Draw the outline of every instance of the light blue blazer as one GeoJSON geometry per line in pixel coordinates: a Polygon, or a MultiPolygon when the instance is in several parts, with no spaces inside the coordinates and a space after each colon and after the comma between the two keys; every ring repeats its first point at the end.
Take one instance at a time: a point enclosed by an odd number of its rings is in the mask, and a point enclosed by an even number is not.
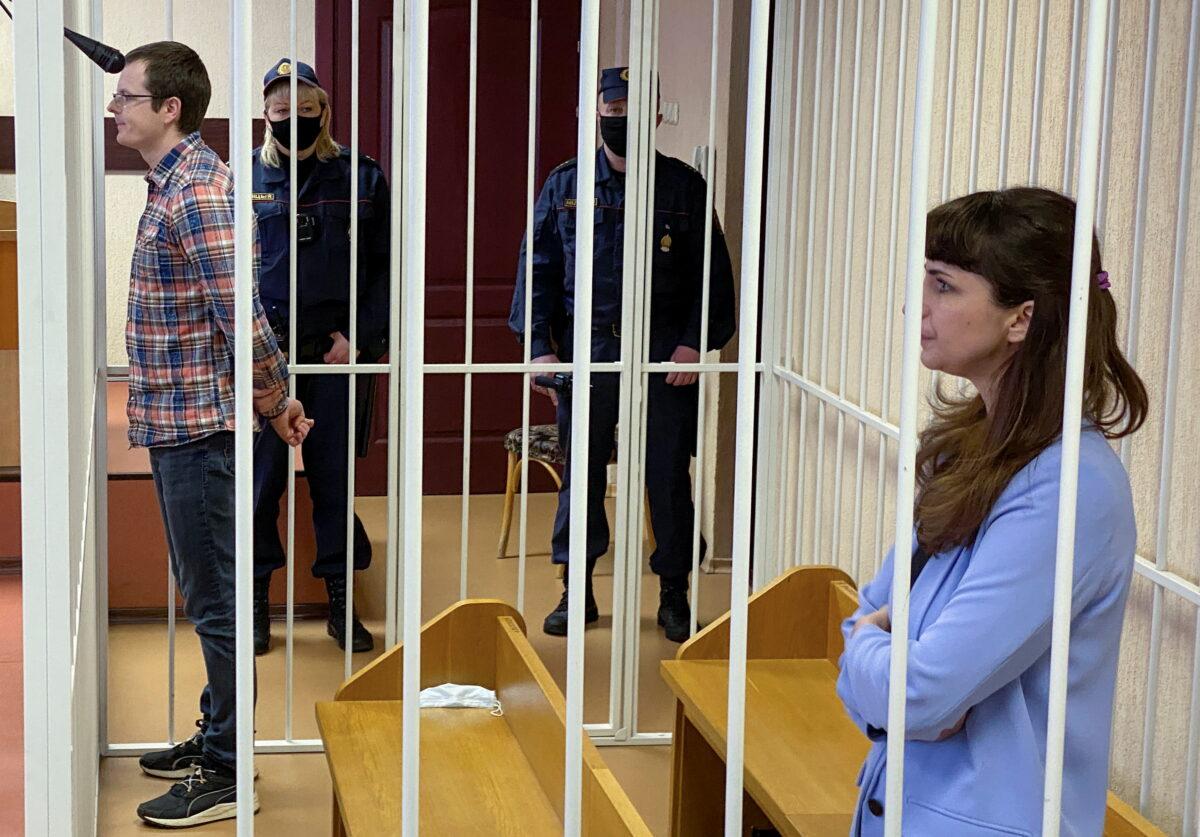
{"type": "MultiPolygon", "coordinates": [[[[992,837],[996,835],[1037,835],[1041,832],[1050,675],[1050,654],[1061,444],[1055,442],[1015,476],[985,520],[973,544],[932,556],[912,590],[910,602],[903,833],[917,837],[992,837]],[[941,742],[936,739],[966,714],[965,729],[941,742]]],[[[1127,472],[1102,435],[1087,425],[1081,441],[1062,803],[1062,836],[1097,837],[1102,833],[1106,804],[1110,736],[1119,645],[1136,544],[1136,528],[1127,472]]],[[[837,691],[851,719],[875,741],[859,776],[860,795],[852,835],[882,835],[884,818],[887,718],[891,634],[870,625],[852,635],[854,620],[891,602],[894,553],[889,553],[878,575],[860,591],[860,609],[841,626],[846,640],[837,691]]]]}

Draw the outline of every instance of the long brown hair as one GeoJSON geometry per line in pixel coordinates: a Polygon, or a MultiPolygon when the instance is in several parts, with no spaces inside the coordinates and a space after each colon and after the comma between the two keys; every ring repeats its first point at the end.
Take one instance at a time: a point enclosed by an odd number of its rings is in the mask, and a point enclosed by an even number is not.
{"type": "MultiPolygon", "coordinates": [[[[919,546],[930,555],[969,543],[1014,475],[1061,436],[1076,203],[1053,191],[1029,187],[974,193],[939,206],[928,214],[926,257],[982,276],[990,283],[992,302],[1007,309],[1033,300],[1033,313],[1025,339],[998,374],[992,415],[979,396],[948,397],[939,387],[933,402],[934,420],[921,435],[917,461],[918,498],[915,510],[919,546]]],[[[1148,401],[1145,385],[1121,353],[1116,336],[1117,313],[1113,296],[1093,279],[1089,296],[1082,412],[1109,440],[1135,433],[1146,419],[1148,401]]],[[[1095,278],[1102,270],[1099,245],[1093,233],[1091,273],[1095,278]]]]}

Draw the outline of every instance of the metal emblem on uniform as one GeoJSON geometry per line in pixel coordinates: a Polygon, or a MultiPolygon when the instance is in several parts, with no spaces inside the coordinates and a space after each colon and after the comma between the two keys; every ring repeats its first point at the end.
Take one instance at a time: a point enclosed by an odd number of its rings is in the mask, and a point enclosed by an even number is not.
{"type": "Polygon", "coordinates": [[[665,253],[669,253],[672,244],[672,240],[668,231],[662,238],[660,242],[660,250],[665,253]]]}
{"type": "Polygon", "coordinates": [[[277,71],[277,75],[285,75],[290,74],[291,70],[291,65],[287,62],[283,62],[278,66],[277,71]]]}
{"type": "Polygon", "coordinates": [[[629,71],[626,67],[626,69],[622,70],[619,77],[622,81],[629,82],[629,71]]]}

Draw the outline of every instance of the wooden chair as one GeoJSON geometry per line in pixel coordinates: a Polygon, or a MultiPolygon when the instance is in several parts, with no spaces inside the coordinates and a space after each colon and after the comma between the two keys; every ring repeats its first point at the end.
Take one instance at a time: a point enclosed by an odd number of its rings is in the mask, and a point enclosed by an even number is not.
{"type": "MultiPolygon", "coordinates": [[[[497,717],[485,709],[421,709],[421,777],[420,832],[433,835],[555,835],[563,833],[563,783],[566,735],[564,698],[526,638],[523,620],[517,611],[500,600],[467,600],[452,606],[423,626],[421,637],[421,688],[449,682],[482,686],[496,691],[504,713],[497,717]]],[[[365,667],[341,687],[332,702],[317,703],[316,712],[334,787],[333,837],[382,837],[400,834],[401,796],[403,646],[398,645],[365,667]]],[[[583,744],[582,833],[596,837],[649,837],[651,833],[585,733],[583,744]]]]}
{"type": "MultiPolygon", "coordinates": [[[[508,558],[508,544],[516,495],[520,488],[523,442],[521,428],[516,428],[505,435],[504,446],[508,455],[506,489],[497,554],[498,559],[508,558]]],[[[565,466],[565,456],[559,444],[557,425],[552,424],[530,425],[529,432],[529,458],[543,467],[551,477],[557,489],[562,488],[562,478],[556,468],[565,466]]],[[[655,543],[647,498],[644,503],[646,539],[653,551],[655,543]]],[[[615,496],[615,485],[609,482],[607,496],[615,496]]]]}

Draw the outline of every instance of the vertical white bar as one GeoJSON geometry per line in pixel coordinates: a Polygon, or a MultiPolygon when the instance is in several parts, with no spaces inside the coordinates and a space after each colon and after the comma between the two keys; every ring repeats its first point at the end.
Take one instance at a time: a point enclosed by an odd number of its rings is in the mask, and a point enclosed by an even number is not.
{"type": "MultiPolygon", "coordinates": [[[[296,448],[288,446],[287,460],[285,634],[285,695],[284,738],[290,740],[293,734],[294,706],[294,629],[295,575],[295,524],[296,448]]],[[[289,299],[288,358],[295,363],[300,362],[296,353],[298,308],[298,240],[298,160],[295,152],[288,154],[289,182],[289,247],[288,251],[289,299]]],[[[289,137],[298,136],[298,73],[292,72],[289,78],[289,137]]],[[[297,0],[290,0],[289,19],[289,55],[294,66],[298,59],[298,23],[297,0]]],[[[296,397],[298,384],[297,377],[289,374],[289,397],[296,397]]]]}
{"type": "MultiPolygon", "coordinates": [[[[824,264],[824,279],[822,301],[822,322],[819,358],[819,383],[823,388],[828,386],[829,327],[830,323],[834,240],[833,235],[837,186],[840,115],[840,97],[843,29],[843,0],[836,0],[833,75],[831,94],[830,135],[824,264]]],[[[814,500],[814,560],[823,564],[830,559],[823,551],[824,452],[827,444],[825,436],[826,401],[817,400],[818,417],[816,469],[814,500]]]]}
{"type": "Polygon", "coordinates": [[[758,337],[759,258],[761,247],[761,207],[767,79],[770,0],[754,0],[751,8],[744,187],[743,250],[740,299],[733,540],[733,561],[731,589],[725,808],[725,836],[742,835],[742,819],[748,586],[750,573],[751,491],[753,470],[756,378],[754,367],[758,337]]]}
{"type": "Polygon", "coordinates": [[[634,177],[639,195],[632,234],[636,258],[633,276],[646,277],[641,281],[634,280],[636,291],[633,295],[635,315],[630,349],[627,354],[631,370],[631,415],[636,416],[626,426],[639,428],[630,447],[628,484],[637,488],[626,492],[627,510],[622,516],[627,520],[627,554],[640,556],[636,568],[627,573],[622,615],[627,609],[623,679],[625,702],[623,720],[633,734],[637,733],[641,643],[637,604],[641,602],[641,572],[646,516],[639,511],[629,512],[629,508],[640,508],[645,484],[645,462],[649,375],[643,368],[648,361],[651,297],[648,291],[653,270],[654,185],[656,176],[656,139],[658,35],[660,4],[657,0],[641,2],[640,62],[631,66],[632,88],[628,108],[637,115],[635,126],[638,137],[628,150],[627,163],[632,159],[634,166],[644,166],[644,176],[634,177]]]}
{"type": "MultiPolygon", "coordinates": [[[[1153,134],[1153,110],[1157,57],[1157,46],[1159,15],[1159,0],[1149,0],[1146,17],[1142,95],[1141,125],[1139,134],[1138,161],[1132,235],[1133,239],[1130,272],[1125,353],[1130,365],[1137,366],[1140,319],[1141,284],[1145,239],[1145,226],[1150,156],[1153,134]]],[[[1150,762],[1143,761],[1141,808],[1146,805],[1147,800],[1149,776],[1146,768],[1150,762]]],[[[1120,442],[1120,455],[1125,467],[1129,467],[1131,438],[1127,437],[1120,442]]],[[[1145,738],[1143,744],[1150,743],[1150,738],[1145,738]]]]}
{"type": "Polygon", "coordinates": [[[71,590],[68,562],[60,559],[73,551],[69,536],[70,465],[66,443],[71,405],[67,353],[61,351],[67,308],[67,254],[62,244],[61,221],[67,210],[66,152],[64,100],[63,3],[17,3],[14,10],[13,75],[18,229],[22,231],[18,254],[20,365],[22,554],[24,558],[22,581],[25,830],[27,834],[70,834],[74,795],[71,769],[70,620],[63,605],[71,590]]]}
{"type": "MultiPolygon", "coordinates": [[[[947,71],[943,147],[943,158],[942,179],[940,191],[940,200],[944,202],[948,200],[953,164],[953,132],[955,116],[955,99],[959,44],[959,17],[960,5],[959,0],[951,0],[950,42],[947,52],[947,71]]],[[[981,14],[985,14],[986,0],[979,0],[981,14]]],[[[980,44],[983,40],[983,32],[977,30],[977,39],[980,44]]],[[[979,73],[978,61],[975,68],[977,77],[979,73]]]]}
{"type": "Polygon", "coordinates": [[[401,314],[401,224],[403,196],[400,172],[403,164],[403,130],[404,28],[400,23],[405,20],[404,0],[393,0],[392,10],[391,83],[391,136],[389,210],[389,272],[388,409],[388,480],[387,484],[388,528],[387,540],[385,646],[389,649],[396,644],[398,631],[396,623],[400,526],[398,517],[400,445],[401,340],[400,326],[401,314]]]}
{"type": "Polygon", "coordinates": [[[1194,643],[1193,672],[1191,687],[1191,699],[1189,711],[1188,744],[1185,774],[1185,793],[1183,823],[1183,834],[1197,834],[1197,822],[1200,817],[1196,798],[1200,795],[1200,739],[1200,612],[1198,612],[1194,643]]]}
{"type": "Polygon", "coordinates": [[[1105,240],[1111,144],[1111,130],[1114,105],[1114,89],[1117,64],[1117,52],[1119,37],[1120,0],[1111,0],[1109,11],[1102,118],[1100,153],[1097,220],[1096,225],[1102,246],[1105,240]]]}
{"type": "Polygon", "coordinates": [[[402,766],[402,834],[406,837],[419,836],[420,730],[419,701],[421,665],[422,511],[423,474],[424,346],[426,195],[429,0],[411,0],[406,6],[405,136],[405,155],[403,159],[403,180],[405,233],[403,258],[406,296],[403,311],[405,423],[404,436],[404,584],[402,766]]]}
{"type": "MultiPolygon", "coordinates": [[[[529,124],[526,161],[527,175],[526,234],[523,345],[524,363],[528,366],[531,362],[531,336],[532,322],[534,231],[536,138],[538,121],[537,116],[538,60],[539,52],[539,0],[530,0],[528,116],[529,124]]],[[[516,598],[516,609],[523,614],[527,555],[529,438],[532,376],[527,373],[523,378],[522,409],[522,442],[520,472],[521,499],[519,513],[518,575],[516,598]]]]}
{"type": "MultiPolygon", "coordinates": [[[[101,475],[95,499],[97,675],[98,689],[98,735],[101,755],[107,750],[108,744],[108,551],[108,496],[107,393],[108,389],[107,338],[107,298],[105,282],[97,282],[95,290],[94,353],[99,375],[96,422],[95,461],[104,465],[98,471],[101,475]]],[[[93,199],[93,224],[92,253],[94,276],[104,276],[107,270],[106,237],[106,179],[104,159],[105,127],[103,118],[92,119],[93,199]]],[[[92,67],[93,101],[94,113],[103,115],[107,103],[106,76],[98,67],[92,67]]],[[[93,0],[91,7],[91,34],[98,40],[103,40],[104,0],[93,0]]]]}
{"type": "MultiPolygon", "coordinates": [[[[800,373],[806,379],[809,374],[809,347],[812,330],[812,294],[815,278],[816,186],[820,148],[820,128],[821,94],[823,90],[825,31],[825,0],[818,0],[818,18],[815,45],[813,99],[808,188],[808,214],[806,228],[806,264],[804,276],[804,305],[800,373]]],[[[801,532],[807,507],[805,499],[806,493],[808,408],[809,400],[803,391],[800,396],[800,419],[796,516],[801,532]]],[[[799,536],[796,540],[797,553],[794,563],[798,565],[804,561],[804,548],[799,536]]],[[[814,550],[808,554],[815,554],[817,528],[814,524],[814,550]]]]}
{"type": "Polygon", "coordinates": [[[1079,56],[1080,52],[1082,7],[1083,0],[1074,0],[1071,35],[1071,50],[1069,62],[1069,75],[1067,87],[1067,106],[1064,136],[1064,145],[1062,189],[1064,193],[1070,192],[1074,170],[1074,153],[1076,138],[1076,116],[1078,93],[1079,56]]]}
{"type": "MultiPolygon", "coordinates": [[[[851,134],[848,167],[842,282],[843,287],[838,395],[844,398],[847,384],[851,288],[852,284],[853,251],[851,243],[856,237],[854,233],[857,188],[858,154],[858,115],[860,104],[863,20],[861,0],[856,5],[854,67],[852,81],[851,134]]],[[[831,561],[841,566],[842,501],[845,413],[838,409],[836,438],[834,508],[834,530],[831,561]]]]}
{"type": "MultiPolygon", "coordinates": [[[[987,0],[979,0],[979,8],[977,22],[977,32],[971,124],[968,193],[976,192],[978,170],[978,158],[985,60],[987,9],[987,0]]],[[[1010,61],[1010,57],[1006,50],[1006,61],[1010,61]]],[[[1001,155],[1005,153],[1002,146],[1001,155]]],[[[1002,126],[1002,134],[1006,128],[1002,126]]]]}
{"type": "MultiPolygon", "coordinates": [[[[891,391],[891,370],[894,354],[893,335],[897,248],[905,99],[906,91],[908,28],[910,13],[909,0],[902,0],[900,14],[901,22],[895,103],[892,173],[893,180],[889,214],[888,256],[884,340],[885,357],[882,366],[881,403],[881,418],[888,420],[891,391]]],[[[886,483],[885,477],[888,437],[880,432],[877,469],[875,560],[879,562],[883,547],[883,533],[886,483]]]]}
{"type": "MultiPolygon", "coordinates": [[[[767,157],[765,232],[764,239],[762,304],[763,310],[777,310],[780,290],[791,279],[783,270],[787,251],[781,242],[789,212],[786,200],[789,157],[782,153],[774,153],[767,157]]],[[[792,57],[794,38],[795,1],[787,0],[775,5],[772,53],[775,70],[772,74],[769,109],[773,115],[767,140],[768,148],[785,149],[792,124],[792,57]]],[[[786,442],[779,441],[781,398],[787,384],[774,372],[781,358],[779,317],[769,317],[762,322],[760,355],[764,371],[759,388],[758,435],[762,438],[773,437],[775,450],[786,451],[786,442]]],[[[782,571],[779,552],[780,532],[767,502],[755,504],[752,540],[758,547],[752,569],[751,590],[759,589],[782,571]]],[[[755,497],[770,498],[781,494],[783,474],[779,455],[756,459],[755,497]]]]}
{"type": "Polygon", "coordinates": [[[574,463],[586,465],[570,469],[568,622],[565,771],[564,792],[564,834],[573,837],[582,833],[582,769],[584,657],[584,603],[587,574],[587,516],[589,429],[590,410],[594,224],[596,139],[596,120],[590,116],[596,102],[600,0],[581,0],[577,152],[575,311],[580,313],[575,322],[572,362],[571,433],[569,456],[574,463]]]}
{"type": "Polygon", "coordinates": [[[928,192],[932,93],[939,6],[938,0],[922,0],[920,22],[910,184],[903,355],[900,403],[900,430],[896,498],[895,553],[892,598],[892,634],[889,685],[887,763],[885,814],[885,833],[890,837],[900,837],[903,808],[903,791],[908,643],[908,617],[916,451],[917,445],[919,348],[924,270],[924,249],[928,192]]]}
{"type": "MultiPolygon", "coordinates": [[[[720,0],[713,0],[711,7],[710,73],[709,90],[708,136],[706,148],[706,164],[704,173],[706,181],[705,217],[700,349],[702,359],[706,355],[708,344],[711,274],[711,249],[715,195],[715,181],[714,177],[715,159],[720,0]]],[[[689,595],[690,607],[690,636],[697,631],[700,566],[702,488],[704,481],[706,426],[705,418],[707,382],[702,372],[699,379],[696,450],[693,486],[692,570],[689,595]]]]}
{"type": "Polygon", "coordinates": [[[624,371],[620,379],[618,426],[631,429],[619,434],[617,449],[616,546],[613,577],[613,629],[610,669],[609,719],[620,739],[636,733],[638,693],[637,662],[640,651],[640,623],[638,619],[643,551],[643,514],[644,480],[639,469],[643,454],[642,434],[632,429],[646,426],[642,401],[646,376],[640,372],[644,359],[644,285],[648,272],[649,193],[648,185],[654,173],[647,163],[654,138],[650,132],[652,107],[647,103],[648,80],[653,74],[654,0],[633,0],[630,5],[628,66],[631,80],[627,110],[633,119],[629,122],[626,177],[623,275],[632,279],[623,282],[620,360],[624,371]]]}
{"type": "MultiPolygon", "coordinates": [[[[801,0],[798,17],[798,48],[796,66],[795,99],[793,110],[794,131],[792,140],[791,185],[789,204],[790,214],[787,230],[788,239],[787,278],[783,304],[784,332],[780,363],[790,371],[795,371],[795,303],[799,272],[797,268],[799,239],[801,150],[803,135],[802,126],[807,44],[807,1],[801,0]]],[[[789,456],[793,443],[793,388],[784,387],[783,426],[782,450],[789,456]]],[[[784,568],[796,564],[803,533],[803,518],[797,513],[794,517],[793,554],[790,562],[781,555],[780,559],[784,568]]],[[[803,448],[797,445],[796,470],[792,481],[797,502],[801,495],[803,475],[803,448]]],[[[788,490],[779,490],[777,513],[779,521],[787,520],[788,490]]],[[[802,400],[805,394],[800,389],[797,400],[802,400]]]]}
{"type": "MultiPolygon", "coordinates": [[[[235,245],[235,334],[234,357],[235,402],[236,568],[236,664],[235,668],[237,781],[237,832],[240,837],[250,837],[254,830],[253,746],[254,736],[254,663],[252,622],[253,548],[253,479],[252,336],[254,277],[253,251],[254,245],[253,214],[250,188],[237,188],[234,193],[235,245]]],[[[252,92],[250,63],[252,56],[252,8],[249,0],[235,0],[231,5],[232,60],[231,75],[230,157],[235,173],[246,173],[251,158],[252,92]]]]}
{"type": "Polygon", "coordinates": [[[172,746],[175,742],[176,678],[176,646],[177,624],[176,585],[172,560],[169,550],[166,557],[167,567],[167,702],[166,742],[172,746]]]}
{"type": "Polygon", "coordinates": [[[1031,117],[1031,133],[1027,181],[1027,185],[1037,185],[1040,157],[1041,117],[1044,87],[1044,76],[1047,44],[1048,14],[1049,0],[1040,0],[1039,9],[1036,56],[1034,68],[1033,99],[1031,117]]]}
{"type": "MultiPolygon", "coordinates": [[[[1010,138],[1013,73],[1017,0],[1009,0],[1006,24],[1005,45],[1005,55],[1002,81],[1003,97],[1000,132],[999,168],[996,188],[1002,189],[1007,187],[1010,138]]],[[[977,54],[977,62],[982,61],[982,55],[977,54]]]]}
{"type": "Polygon", "coordinates": [[[1088,28],[1080,143],[1071,293],[1063,416],[1062,447],[1057,538],[1043,819],[1043,835],[1056,837],[1060,832],[1066,714],[1068,662],[1073,579],[1079,457],[1088,302],[1095,280],[1091,265],[1096,198],[1108,0],[1089,0],[1088,28]]]}
{"type": "MultiPolygon", "coordinates": [[[[870,356],[871,334],[872,293],[875,283],[874,273],[876,206],[878,191],[879,146],[883,48],[886,25],[886,0],[881,0],[878,11],[878,25],[876,43],[873,93],[870,168],[867,205],[869,209],[865,247],[866,259],[864,270],[864,293],[859,380],[858,406],[865,409],[867,402],[868,360],[870,356]]],[[[855,504],[852,550],[852,576],[857,582],[861,577],[861,560],[863,487],[866,425],[859,421],[858,426],[855,504]]],[[[876,503],[882,509],[882,498],[876,497],[876,503]]]]}
{"type": "MultiPolygon", "coordinates": [[[[359,121],[360,59],[360,0],[351,0],[351,97],[350,118],[351,140],[349,256],[349,346],[348,363],[357,364],[358,273],[360,137],[359,121]]],[[[346,453],[347,471],[345,583],[344,648],[344,678],[349,679],[352,673],[354,597],[356,461],[357,396],[357,375],[352,372],[348,375],[347,396],[347,448],[346,453]]]]}
{"type": "MultiPolygon", "coordinates": [[[[174,40],[174,4],[173,0],[164,0],[165,40],[169,41],[174,40]]],[[[100,38],[98,34],[93,37],[100,38]]]]}
{"type": "MultiPolygon", "coordinates": [[[[1170,529],[1170,511],[1172,490],[1181,333],[1183,323],[1184,293],[1188,248],[1188,225],[1195,114],[1198,52],[1200,48],[1200,0],[1192,0],[1189,36],[1189,53],[1180,145],[1171,302],[1161,444],[1161,463],[1155,541],[1155,566],[1166,571],[1170,529]]],[[[1155,584],[1153,593],[1149,657],[1142,786],[1143,806],[1148,802],[1153,762],[1154,736],[1158,707],[1158,686],[1161,656],[1164,589],[1155,584]]]]}
{"type": "MultiPolygon", "coordinates": [[[[470,11],[469,84],[468,125],[466,270],[466,299],[464,360],[469,369],[473,362],[475,215],[476,181],[476,148],[478,41],[478,0],[471,0],[470,11]]],[[[464,377],[462,483],[460,550],[460,575],[459,600],[467,598],[470,496],[472,405],[472,375],[469,370],[464,377]]]]}

